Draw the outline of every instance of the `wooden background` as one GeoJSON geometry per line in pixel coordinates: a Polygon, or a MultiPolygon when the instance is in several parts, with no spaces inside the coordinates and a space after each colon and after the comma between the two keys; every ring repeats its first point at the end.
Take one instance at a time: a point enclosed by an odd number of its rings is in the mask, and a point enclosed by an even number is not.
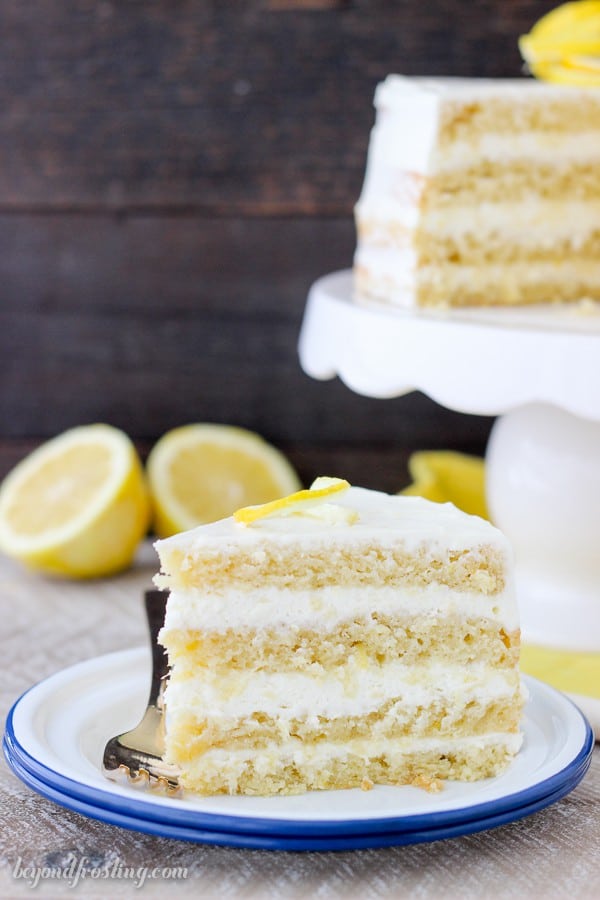
{"type": "Polygon", "coordinates": [[[343,475],[358,483],[395,490],[406,481],[406,453],[418,447],[450,447],[482,452],[492,420],[450,413],[418,393],[385,402],[359,397],[337,381],[317,383],[301,372],[295,349],[307,290],[317,276],[350,265],[354,246],[352,210],[362,183],[375,84],[389,73],[519,76],[521,67],[516,38],[555,3],[536,0],[461,0],[378,2],[331,0],[257,0],[246,2],[63,0],[3,0],[0,17],[0,476],[29,448],[69,426],[103,420],[125,429],[144,451],[166,430],[189,421],[227,422],[255,429],[287,451],[306,480],[321,472],[343,475]]]}

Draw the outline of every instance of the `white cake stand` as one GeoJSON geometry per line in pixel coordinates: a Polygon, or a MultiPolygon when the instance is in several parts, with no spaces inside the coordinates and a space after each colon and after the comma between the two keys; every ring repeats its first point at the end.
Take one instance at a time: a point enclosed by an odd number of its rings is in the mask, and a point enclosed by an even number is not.
{"type": "Polygon", "coordinates": [[[310,291],[298,348],[303,369],[314,378],[327,379],[338,375],[355,392],[378,398],[399,396],[418,388],[445,407],[465,413],[501,416],[494,424],[487,451],[487,500],[494,520],[510,539],[515,550],[517,588],[524,639],[531,643],[568,650],[600,652],[600,308],[582,304],[570,310],[563,307],[430,312],[395,310],[352,303],[352,272],[343,270],[320,279],[310,291]]]}

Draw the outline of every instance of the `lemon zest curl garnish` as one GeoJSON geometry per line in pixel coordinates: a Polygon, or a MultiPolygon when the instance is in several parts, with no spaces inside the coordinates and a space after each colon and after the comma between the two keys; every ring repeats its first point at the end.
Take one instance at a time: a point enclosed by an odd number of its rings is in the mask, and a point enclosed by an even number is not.
{"type": "Polygon", "coordinates": [[[327,498],[345,491],[351,486],[345,479],[322,477],[316,479],[310,489],[306,489],[295,492],[287,496],[261,505],[245,507],[237,510],[233,515],[234,520],[241,524],[248,525],[258,520],[275,515],[288,515],[300,513],[327,498]]]}

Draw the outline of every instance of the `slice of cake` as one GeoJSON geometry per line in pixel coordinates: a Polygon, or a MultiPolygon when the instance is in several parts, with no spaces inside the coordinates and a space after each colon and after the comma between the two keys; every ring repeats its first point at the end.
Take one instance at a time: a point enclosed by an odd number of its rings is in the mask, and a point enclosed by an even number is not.
{"type": "Polygon", "coordinates": [[[243,509],[233,517],[157,542],[162,569],[156,584],[171,591],[160,642],[167,648],[171,670],[166,692],[166,760],[180,767],[183,786],[202,793],[274,794],[384,784],[434,784],[437,779],[474,780],[501,773],[522,744],[519,728],[523,699],[518,668],[519,630],[506,539],[491,524],[448,505],[350,487],[340,479],[318,479],[312,489],[261,507],[243,509]]]}
{"type": "Polygon", "coordinates": [[[529,80],[424,79],[390,76],[375,90],[376,121],[371,135],[364,186],[355,211],[358,236],[354,265],[357,300],[377,300],[402,307],[503,305],[600,300],[600,88],[579,89],[529,80]]]}

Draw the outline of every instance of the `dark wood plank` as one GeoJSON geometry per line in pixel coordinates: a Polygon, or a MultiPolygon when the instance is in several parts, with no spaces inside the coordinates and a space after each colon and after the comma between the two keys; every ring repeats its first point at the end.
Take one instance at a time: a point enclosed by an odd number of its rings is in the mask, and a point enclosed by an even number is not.
{"type": "MultiPolygon", "coordinates": [[[[521,68],[515,40],[548,6],[536,0],[506,4],[485,0],[465,8],[461,0],[441,0],[437,4],[300,0],[296,2],[168,3],[164,0],[127,4],[75,0],[67,4],[8,0],[0,10],[4,52],[0,55],[0,239],[4,251],[0,257],[0,436],[38,440],[83,421],[109,420],[150,443],[166,429],[190,420],[235,422],[257,430],[297,454],[308,478],[322,469],[319,453],[360,482],[400,448],[452,446],[475,451],[483,449],[490,420],[449,413],[418,394],[385,402],[358,397],[336,381],[318,385],[301,372],[295,351],[307,287],[321,274],[350,264],[354,243],[351,211],[362,182],[374,84],[392,70],[416,74],[513,75],[521,68]],[[313,463],[302,461],[307,446],[315,447],[313,463]]],[[[383,463],[380,486],[392,490],[395,468],[383,463]]]]}
{"type": "Polygon", "coordinates": [[[74,1],[67,3],[5,1],[0,8],[2,51],[0,55],[0,209],[174,209],[239,216],[261,214],[350,215],[362,180],[375,84],[389,72],[475,76],[517,76],[522,68],[516,40],[549,6],[542,0],[482,0],[466,5],[463,0],[379,2],[318,3],[318,8],[277,9],[265,2],[202,3],[157,1],[130,3],[74,1]]]}
{"type": "Polygon", "coordinates": [[[350,266],[356,240],[352,219],[209,219],[182,216],[120,217],[105,215],[0,215],[0,278],[4,310],[13,308],[22,318],[26,312],[43,311],[51,321],[56,314],[86,315],[92,311],[117,318],[131,315],[157,322],[199,315],[226,317],[235,309],[237,317],[267,318],[278,321],[291,319],[290,302],[296,319],[301,313],[309,284],[325,272],[350,266]]]}
{"type": "MultiPolygon", "coordinates": [[[[309,485],[317,476],[325,474],[346,478],[353,484],[393,493],[399,491],[410,482],[407,466],[408,459],[411,451],[398,445],[387,443],[362,445],[301,443],[285,444],[279,446],[296,469],[304,485],[309,485]]],[[[40,438],[18,439],[0,438],[0,481],[10,469],[41,443],[40,438]]],[[[154,441],[137,440],[135,445],[144,461],[154,441]]],[[[483,452],[482,444],[464,446],[467,451],[477,453],[483,452]]]]}
{"type": "Polygon", "coordinates": [[[190,421],[230,422],[257,430],[278,444],[370,445],[389,444],[407,449],[440,446],[481,449],[489,429],[489,419],[450,413],[418,394],[386,401],[357,396],[338,381],[316,382],[301,372],[296,347],[308,287],[317,276],[350,263],[354,240],[353,224],[346,220],[202,220],[184,217],[122,218],[117,225],[110,216],[58,216],[0,215],[0,282],[4,288],[0,316],[0,435],[44,437],[81,422],[109,421],[139,438],[154,439],[167,429],[190,421]]]}

